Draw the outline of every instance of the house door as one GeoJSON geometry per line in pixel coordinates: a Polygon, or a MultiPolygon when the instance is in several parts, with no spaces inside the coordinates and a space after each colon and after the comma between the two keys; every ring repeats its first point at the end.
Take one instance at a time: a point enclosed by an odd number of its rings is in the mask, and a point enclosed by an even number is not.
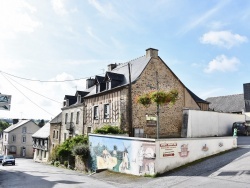
{"type": "Polygon", "coordinates": [[[26,148],[24,147],[22,147],[22,157],[25,157],[26,155],[26,148]]]}

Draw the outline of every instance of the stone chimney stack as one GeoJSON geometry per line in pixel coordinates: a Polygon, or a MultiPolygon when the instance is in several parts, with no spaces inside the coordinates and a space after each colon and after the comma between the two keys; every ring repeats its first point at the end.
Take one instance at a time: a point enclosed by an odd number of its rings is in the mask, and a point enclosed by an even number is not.
{"type": "Polygon", "coordinates": [[[152,57],[157,58],[158,56],[158,49],[151,48],[147,48],[149,49],[146,49],[146,57],[152,57]]]}
{"type": "Polygon", "coordinates": [[[117,66],[116,62],[115,64],[109,64],[108,67],[108,71],[111,71],[117,67],[117,66]]]}

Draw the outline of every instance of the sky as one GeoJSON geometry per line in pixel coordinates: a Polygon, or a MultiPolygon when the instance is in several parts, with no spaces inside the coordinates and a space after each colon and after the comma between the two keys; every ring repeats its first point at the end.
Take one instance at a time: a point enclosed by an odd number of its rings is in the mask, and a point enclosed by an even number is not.
{"type": "Polygon", "coordinates": [[[219,96],[238,94],[243,93],[243,83],[250,83],[250,57],[249,53],[250,27],[250,1],[246,0],[205,0],[201,1],[193,0],[128,0],[124,1],[118,0],[35,0],[0,0],[0,93],[12,96],[10,111],[0,110],[0,118],[12,118],[43,119],[50,120],[61,112],[64,95],[75,95],[76,90],[85,90],[85,79],[105,72],[109,63],[124,63],[144,55],[147,48],[155,48],[159,50],[158,54],[182,82],[187,87],[202,99],[219,96]]]}

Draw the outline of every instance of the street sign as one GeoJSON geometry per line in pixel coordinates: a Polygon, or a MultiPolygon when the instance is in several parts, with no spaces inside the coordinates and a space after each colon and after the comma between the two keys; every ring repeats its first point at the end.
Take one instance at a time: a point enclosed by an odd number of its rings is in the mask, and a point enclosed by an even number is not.
{"type": "Polygon", "coordinates": [[[10,110],[11,99],[11,95],[0,94],[0,110],[10,110]]]}

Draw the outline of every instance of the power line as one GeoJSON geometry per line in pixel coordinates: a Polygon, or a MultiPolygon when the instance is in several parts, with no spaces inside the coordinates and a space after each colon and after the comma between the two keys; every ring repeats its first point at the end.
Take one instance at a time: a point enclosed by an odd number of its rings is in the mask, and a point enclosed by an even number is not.
{"type": "MultiPolygon", "coordinates": [[[[16,83],[29,90],[37,94],[38,95],[39,95],[52,101],[59,103],[62,103],[55,100],[40,94],[34,91],[19,83],[11,78],[8,79],[10,79],[16,83]]],[[[0,73],[1,73],[1,72],[0,71],[0,73]]]]}
{"type": "Polygon", "coordinates": [[[16,87],[14,85],[6,76],[2,74],[5,79],[16,89],[25,97],[32,103],[37,106],[37,107],[41,109],[47,113],[53,116],[54,116],[54,115],[50,113],[41,107],[31,100],[22,92],[16,87]]]}
{"type": "MultiPolygon", "coordinates": [[[[44,82],[49,82],[53,83],[58,82],[68,82],[82,80],[87,79],[95,76],[90,76],[83,78],[72,79],[57,81],[52,81],[38,80],[26,78],[21,77],[10,74],[2,71],[0,71],[0,73],[6,74],[13,77],[20,79],[26,80],[29,81],[44,82]]],[[[101,74],[96,74],[99,75],[103,75],[103,73],[101,74]]]]}

